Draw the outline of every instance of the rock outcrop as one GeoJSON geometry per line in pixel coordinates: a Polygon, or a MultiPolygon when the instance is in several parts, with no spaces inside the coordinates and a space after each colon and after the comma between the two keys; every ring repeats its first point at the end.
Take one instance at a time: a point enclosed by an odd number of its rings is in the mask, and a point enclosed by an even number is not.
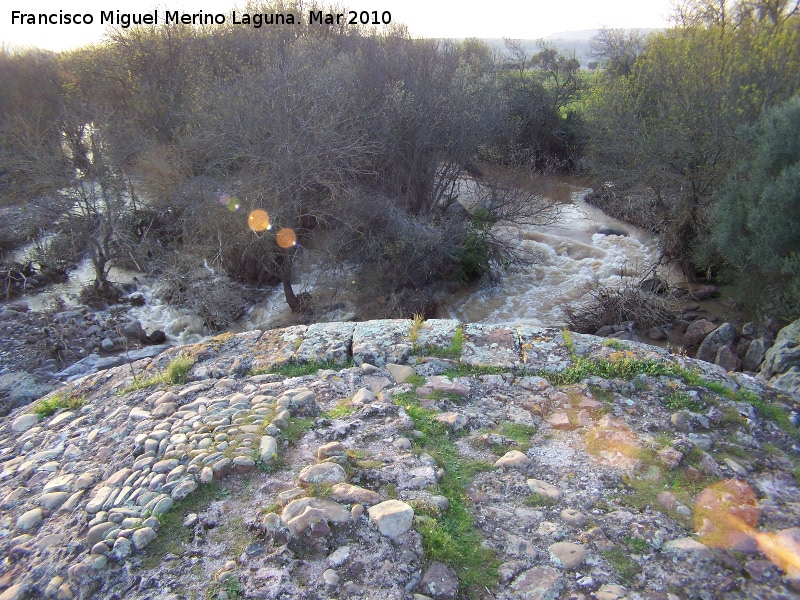
{"type": "Polygon", "coordinates": [[[761,368],[760,374],[763,379],[768,381],[777,388],[800,397],[800,319],[794,322],[780,330],[776,338],[775,343],[765,354],[764,362],[761,368]]]}
{"type": "Polygon", "coordinates": [[[634,342],[609,344],[601,338],[534,327],[400,321],[311,325],[222,336],[79,378],[0,422],[0,598],[331,598],[417,599],[477,596],[488,598],[785,598],[800,591],[800,490],[794,477],[798,450],[794,400],[755,378],[634,342]]]}

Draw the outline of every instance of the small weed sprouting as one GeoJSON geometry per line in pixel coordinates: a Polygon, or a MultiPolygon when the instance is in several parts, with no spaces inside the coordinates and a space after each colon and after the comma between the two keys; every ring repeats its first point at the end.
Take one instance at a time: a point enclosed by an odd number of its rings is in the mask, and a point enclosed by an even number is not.
{"type": "Polygon", "coordinates": [[[170,363],[167,367],[165,374],[166,381],[173,384],[182,385],[186,383],[188,374],[195,362],[192,357],[179,356],[170,363]]]}
{"type": "Polygon", "coordinates": [[[639,565],[627,555],[629,554],[623,549],[618,547],[613,549],[605,551],[601,553],[603,557],[613,568],[622,583],[629,585],[632,583],[640,571],[639,565]]]}
{"type": "Polygon", "coordinates": [[[624,537],[624,543],[632,553],[641,555],[649,553],[651,548],[649,543],[645,539],[638,537],[624,537]]]}
{"type": "Polygon", "coordinates": [[[35,403],[30,411],[42,417],[49,417],[59,409],[63,408],[71,410],[75,410],[85,405],[86,401],[85,396],[77,396],[58,393],[51,397],[42,399],[35,403]]]}
{"type": "Polygon", "coordinates": [[[697,412],[702,409],[702,405],[689,394],[684,392],[675,392],[665,399],[665,405],[667,409],[674,411],[687,410],[693,412],[697,412]]]}
{"type": "Polygon", "coordinates": [[[571,356],[575,356],[575,350],[574,341],[572,340],[571,333],[566,328],[562,330],[562,336],[564,343],[568,350],[571,356]]]}
{"type": "Polygon", "coordinates": [[[413,317],[411,327],[409,333],[409,340],[412,344],[412,348],[417,348],[418,344],[419,337],[419,333],[425,321],[425,317],[421,314],[415,314],[413,317]]]}
{"type": "Polygon", "coordinates": [[[547,507],[553,505],[555,501],[547,496],[541,494],[536,492],[528,494],[524,500],[524,504],[529,507],[547,507]]]}
{"type": "Polygon", "coordinates": [[[630,350],[630,347],[626,345],[620,341],[615,339],[608,339],[602,343],[602,346],[611,348],[617,350],[621,351],[625,351],[630,350]]]}

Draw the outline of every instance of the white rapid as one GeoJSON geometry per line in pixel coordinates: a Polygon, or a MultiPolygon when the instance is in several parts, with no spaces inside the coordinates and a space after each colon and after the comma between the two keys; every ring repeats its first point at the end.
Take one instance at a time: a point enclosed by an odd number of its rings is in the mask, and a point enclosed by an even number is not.
{"type": "Polygon", "coordinates": [[[655,237],[612,218],[582,200],[590,190],[567,180],[560,180],[556,192],[564,202],[560,225],[522,229],[516,234],[523,247],[532,253],[535,262],[507,273],[498,284],[490,286],[474,286],[440,297],[440,313],[443,318],[455,318],[465,322],[497,323],[502,322],[537,325],[560,326],[565,322],[564,306],[588,299],[588,292],[596,283],[617,285],[633,278],[637,280],[659,257],[658,241],[655,237]],[[624,231],[628,236],[598,234],[602,228],[624,231]]]}
{"type": "MultiPolygon", "coordinates": [[[[440,318],[457,318],[463,322],[502,322],[557,326],[564,323],[564,305],[588,298],[587,293],[595,283],[617,285],[631,278],[638,278],[658,257],[657,238],[608,216],[582,199],[590,191],[572,179],[562,178],[549,187],[548,194],[562,202],[562,217],[558,225],[515,230],[515,238],[536,259],[531,264],[519,267],[508,273],[496,284],[489,286],[474,285],[439,297],[440,318]],[[598,234],[603,227],[624,231],[628,236],[598,234]]],[[[114,268],[109,279],[118,283],[136,283],[146,302],[144,306],[130,308],[127,315],[140,321],[145,331],[163,330],[174,344],[196,343],[210,334],[199,316],[182,307],[171,306],[159,298],[157,291],[158,283],[134,271],[114,268]]],[[[354,317],[352,290],[340,283],[350,278],[347,267],[336,273],[328,272],[317,265],[311,251],[301,256],[295,288],[295,292],[308,291],[327,297],[328,319],[348,320],[354,317]]],[[[262,291],[261,297],[231,329],[236,332],[285,326],[295,321],[284,299],[281,286],[262,291]]],[[[78,306],[81,288],[93,280],[94,275],[90,261],[85,258],[65,283],[48,285],[41,293],[23,298],[34,311],[52,310],[57,296],[66,307],[78,306]]],[[[21,262],[30,247],[17,253],[14,258],[21,262]]]]}

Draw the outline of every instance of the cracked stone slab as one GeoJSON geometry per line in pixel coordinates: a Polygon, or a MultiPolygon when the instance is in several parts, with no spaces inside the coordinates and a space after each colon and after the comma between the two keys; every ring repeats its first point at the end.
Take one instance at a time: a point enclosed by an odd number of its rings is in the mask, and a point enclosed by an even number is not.
{"type": "Polygon", "coordinates": [[[517,336],[513,326],[508,325],[469,324],[464,327],[464,340],[461,361],[472,366],[485,366],[507,368],[512,368],[520,366],[521,362],[520,348],[517,336]]]}
{"type": "Polygon", "coordinates": [[[256,344],[262,335],[261,331],[256,330],[232,335],[222,335],[211,339],[205,351],[196,357],[198,363],[190,370],[189,380],[245,376],[250,370],[252,366],[251,358],[256,344]]]}
{"type": "Polygon", "coordinates": [[[461,324],[458,320],[450,319],[431,319],[423,322],[419,330],[416,345],[424,347],[432,347],[445,349],[451,346],[455,337],[456,331],[461,324]]]}
{"type": "Polygon", "coordinates": [[[565,341],[561,330],[553,328],[542,328],[524,325],[517,328],[520,344],[522,363],[528,371],[535,372],[543,371],[552,372],[560,372],[571,366],[573,362],[569,348],[565,341]]]}
{"type": "Polygon", "coordinates": [[[299,363],[318,362],[316,363],[330,362],[342,365],[346,364],[351,355],[353,334],[357,323],[347,322],[336,322],[334,323],[315,323],[309,326],[305,333],[304,338],[294,357],[295,361],[299,363]]]}
{"type": "Polygon", "coordinates": [[[383,367],[388,363],[403,364],[411,353],[412,345],[410,339],[412,320],[400,319],[402,320],[380,320],[357,323],[353,333],[353,359],[355,364],[359,366],[366,362],[379,367],[383,367]]]}
{"type": "Polygon", "coordinates": [[[282,366],[290,362],[303,342],[308,326],[298,325],[278,330],[268,330],[263,333],[255,344],[253,349],[252,364],[251,368],[255,370],[265,370],[282,366]]]}

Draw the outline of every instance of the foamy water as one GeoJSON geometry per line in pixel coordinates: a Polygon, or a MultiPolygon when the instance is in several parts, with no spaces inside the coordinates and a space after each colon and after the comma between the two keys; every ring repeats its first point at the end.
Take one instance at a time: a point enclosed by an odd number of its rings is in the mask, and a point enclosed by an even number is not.
{"type": "MultiPolygon", "coordinates": [[[[498,284],[489,287],[471,286],[439,298],[441,318],[457,318],[463,322],[497,323],[502,322],[555,326],[563,324],[565,305],[588,299],[588,293],[594,284],[618,285],[640,277],[660,256],[656,237],[611,218],[583,201],[588,189],[563,180],[551,191],[562,203],[560,225],[507,230],[511,236],[534,258],[534,262],[507,273],[498,284]],[[624,230],[629,236],[605,235],[597,232],[602,226],[624,230]]],[[[128,315],[141,321],[144,331],[163,330],[171,341],[181,344],[197,342],[210,334],[200,317],[183,307],[169,305],[157,296],[157,282],[133,271],[113,268],[109,279],[119,283],[131,282],[135,276],[146,301],[144,306],[131,308],[128,315]]],[[[345,289],[334,289],[347,277],[346,272],[332,274],[319,267],[309,253],[304,253],[297,263],[295,292],[314,291],[315,296],[328,296],[332,303],[337,302],[343,307],[331,313],[331,318],[352,318],[352,294],[345,289]]],[[[292,321],[292,314],[284,299],[282,288],[278,285],[265,290],[261,297],[231,329],[236,332],[282,326],[292,321]]],[[[32,310],[45,310],[52,307],[55,296],[60,296],[67,306],[77,306],[81,288],[95,278],[91,263],[87,258],[70,275],[68,283],[49,285],[43,293],[24,298],[32,310]]]]}
{"type": "Polygon", "coordinates": [[[440,298],[441,316],[467,322],[497,323],[501,322],[553,326],[561,326],[565,320],[564,305],[590,299],[589,292],[595,284],[617,285],[637,279],[659,258],[658,242],[655,237],[605,215],[602,211],[585,203],[583,199],[590,190],[570,185],[571,204],[563,206],[561,225],[529,228],[517,232],[516,236],[522,247],[532,255],[535,263],[512,270],[496,285],[486,287],[474,286],[440,298]],[[605,235],[597,232],[602,226],[624,230],[629,236],[605,235]]]}

